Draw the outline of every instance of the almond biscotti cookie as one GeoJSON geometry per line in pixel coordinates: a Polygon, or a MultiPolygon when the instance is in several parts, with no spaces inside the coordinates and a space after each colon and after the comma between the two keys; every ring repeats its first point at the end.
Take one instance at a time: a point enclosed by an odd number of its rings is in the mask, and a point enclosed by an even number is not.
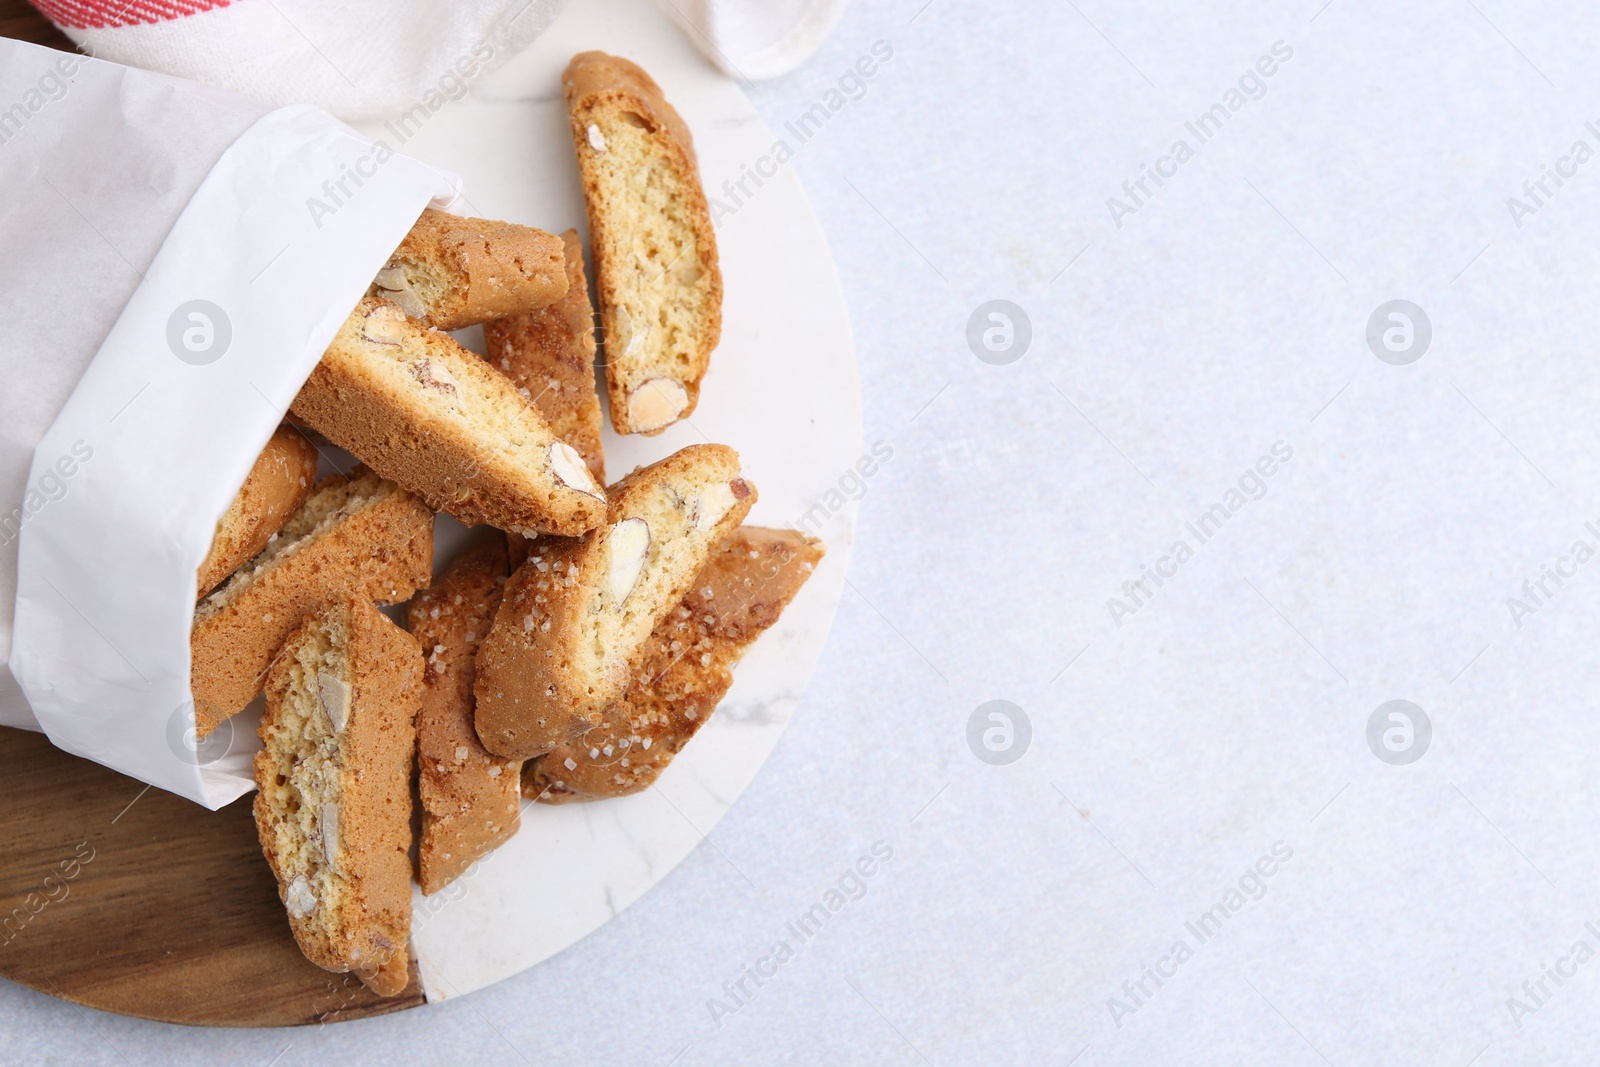
{"type": "Polygon", "coordinates": [[[487,523],[503,530],[579,535],[605,520],[605,493],[576,451],[553,433],[531,401],[520,395],[508,379],[446,335],[426,329],[405,318],[393,305],[368,297],[353,310],[292,404],[292,412],[375,470],[425,499],[430,505],[470,525],[487,523]]]}
{"type": "Polygon", "coordinates": [[[270,545],[197,606],[191,634],[191,687],[199,736],[206,736],[218,723],[242,710],[261,689],[264,677],[286,638],[307,615],[338,596],[352,594],[383,603],[400,603],[429,582],[431,574],[433,513],[422,501],[372,472],[358,469],[349,480],[334,474],[323,480],[270,545]]]}
{"type": "Polygon", "coordinates": [[[417,721],[419,791],[422,811],[418,856],[419,881],[424,894],[434,893],[458,877],[468,866],[510,837],[520,825],[518,783],[522,763],[491,755],[479,742],[473,724],[474,657],[498,607],[508,573],[506,544],[498,534],[474,545],[451,562],[430,588],[415,596],[406,608],[406,627],[422,648],[426,664],[422,702],[417,721]]]}
{"type": "Polygon", "coordinates": [[[427,208],[369,287],[369,296],[384,298],[426,327],[453,330],[542,307],[563,297],[567,284],[560,238],[541,230],[500,221],[466,218],[427,208]]]}
{"type": "Polygon", "coordinates": [[[415,641],[361,597],[346,597],[307,618],[290,636],[266,680],[266,708],[258,731],[263,747],[253,761],[258,792],[253,809],[262,849],[275,876],[297,945],[310,961],[331,972],[355,972],[369,988],[386,997],[401,993],[408,984],[407,949],[410,925],[411,766],[414,749],[413,723],[422,693],[423,658],[415,641]]]}
{"type": "Polygon", "coordinates": [[[314,445],[290,426],[279,426],[252,467],[246,479],[217,524],[210,550],[197,572],[197,598],[205,596],[237,568],[261,551],[310,494],[316,479],[317,453],[314,445]]]}
{"type": "Polygon", "coordinates": [[[709,358],[720,337],[722,288],[716,244],[688,128],[653,80],[633,62],[599,52],[576,54],[562,75],[566,101],[585,198],[605,349],[610,419],[617,433],[657,433],[693,412],[709,358]]]}
{"type": "Polygon", "coordinates": [[[557,436],[581,453],[595,479],[604,485],[604,462],[600,436],[601,417],[594,375],[595,345],[593,313],[584,272],[581,247],[575,230],[563,233],[568,284],[564,298],[544,308],[484,324],[488,362],[506,374],[524,397],[530,398],[557,436]]]}
{"type": "Polygon", "coordinates": [[[601,725],[527,764],[522,781],[524,796],[549,804],[602,799],[638,792],[648,787],[708,719],[733,682],[731,669],[748,646],[775,621],[812,573],[825,552],[821,543],[798,532],[744,526],[730,534],[698,574],[682,603],[658,623],[649,640],[645,656],[623,698],[609,707],[601,725]]]}
{"type": "Polygon", "coordinates": [[[487,750],[512,759],[538,756],[600,723],[605,707],[622,695],[658,622],[682,600],[695,576],[719,543],[745,519],[756,491],[741,475],[736,451],[723,445],[694,445],[632,473],[611,488],[607,523],[581,539],[539,539],[508,585],[489,634],[479,650],[475,683],[477,733],[487,750]]]}

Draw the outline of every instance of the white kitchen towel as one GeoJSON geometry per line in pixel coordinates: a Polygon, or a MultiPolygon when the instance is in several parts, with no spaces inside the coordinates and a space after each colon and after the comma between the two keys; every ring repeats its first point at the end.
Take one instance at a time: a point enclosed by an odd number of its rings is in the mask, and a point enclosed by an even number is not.
{"type": "Polygon", "coordinates": [[[55,745],[216,809],[252,788],[248,743],[195,746],[188,672],[194,577],[222,511],[345,316],[425,206],[458,207],[459,180],[372,142],[307,104],[269,111],[192,83],[0,40],[0,100],[17,99],[27,121],[9,132],[0,113],[0,176],[5,194],[0,223],[0,285],[22,320],[4,314],[0,367],[18,388],[0,391],[0,474],[15,498],[15,609],[0,588],[0,636],[10,638],[8,693],[0,691],[0,724],[29,725],[17,688],[55,745]],[[148,204],[158,219],[130,218],[148,204]]]}
{"type": "MultiPolygon", "coordinates": [[[[304,0],[35,0],[34,5],[91,55],[236,90],[272,104],[312,103],[346,119],[389,117],[421,106],[433,110],[469,91],[472,83],[524,48],[556,18],[567,0],[352,0],[337,4],[304,0]]],[[[787,73],[813,52],[842,15],[846,0],[662,0],[705,54],[735,78],[764,79],[787,73]]]]}
{"type": "Polygon", "coordinates": [[[748,81],[760,81],[784,75],[811,56],[842,17],[847,0],[691,0],[683,9],[671,0],[662,0],[670,9],[689,20],[692,38],[701,50],[730,76],[748,81]]]}

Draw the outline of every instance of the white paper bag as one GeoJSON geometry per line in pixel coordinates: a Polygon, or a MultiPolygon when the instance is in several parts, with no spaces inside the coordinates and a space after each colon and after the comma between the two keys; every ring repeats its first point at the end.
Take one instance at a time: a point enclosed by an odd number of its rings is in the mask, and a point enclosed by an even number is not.
{"type": "Polygon", "coordinates": [[[0,509],[0,596],[0,653],[9,654],[9,671],[0,673],[0,724],[41,727],[57,746],[216,809],[254,787],[248,762],[254,743],[195,747],[189,688],[189,638],[196,569],[206,554],[218,518],[349,310],[425,206],[455,207],[459,180],[367,140],[309,105],[275,109],[191,83],[11,41],[0,41],[0,109],[0,167],[5,194],[0,223],[1,336],[0,509]]]}

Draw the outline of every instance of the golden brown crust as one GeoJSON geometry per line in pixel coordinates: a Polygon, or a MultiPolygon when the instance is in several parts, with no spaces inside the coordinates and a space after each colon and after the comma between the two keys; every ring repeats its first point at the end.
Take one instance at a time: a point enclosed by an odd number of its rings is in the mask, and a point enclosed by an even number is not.
{"type": "Polygon", "coordinates": [[[291,427],[281,425],[272,435],[232,502],[219,520],[209,552],[197,572],[197,599],[204,597],[235,570],[259,552],[309,496],[316,478],[317,453],[313,444],[291,427]]]}
{"type": "Polygon", "coordinates": [[[608,404],[613,428],[619,433],[658,433],[695,410],[700,382],[720,336],[722,288],[715,238],[687,125],[643,69],[627,60],[595,51],[574,56],[562,78],[585,200],[606,358],[608,404]]]}
{"type": "Polygon", "coordinates": [[[529,546],[527,558],[508,581],[488,636],[480,645],[475,678],[475,730],[487,750],[508,758],[525,758],[546,752],[568,737],[597,723],[599,714],[583,705],[562,706],[558,701],[572,686],[561,661],[556,659],[572,640],[551,640],[547,629],[542,647],[535,647],[534,635],[550,616],[576,615],[588,595],[578,578],[585,547],[600,531],[585,538],[542,537],[529,546]]]}
{"type": "Polygon", "coordinates": [[[505,378],[444,334],[424,329],[379,300],[366,297],[351,314],[292,404],[292,412],[373,468],[467,525],[490,524],[504,530],[579,534],[601,523],[605,513],[603,491],[577,456],[573,471],[558,466],[559,450],[570,448],[558,439],[533,405],[505,378]]]}
{"type": "Polygon", "coordinates": [[[284,529],[297,535],[282,537],[197,606],[191,637],[191,687],[199,736],[205,736],[223,720],[243,709],[254,697],[285,639],[306,615],[347,592],[383,603],[403,602],[431,576],[433,513],[418,499],[373,474],[358,470],[352,481],[333,474],[324,480],[284,529]],[[348,495],[352,503],[332,505],[329,524],[299,536],[300,528],[324,508],[348,495]]]}
{"type": "Polygon", "coordinates": [[[640,67],[628,59],[596,50],[575,54],[563,73],[562,84],[570,112],[573,107],[594,107],[601,99],[612,98],[619,104],[631,107],[637,114],[662,131],[691,167],[697,169],[698,164],[691,131],[679,114],[666,99],[658,84],[640,67]]]}
{"type": "Polygon", "coordinates": [[[297,943],[310,961],[332,972],[355,971],[374,992],[391,996],[407,988],[411,902],[409,848],[411,822],[410,777],[414,746],[414,721],[421,695],[422,657],[415,641],[361,597],[347,597],[306,618],[285,643],[285,652],[267,675],[267,704],[259,731],[264,747],[254,760],[258,790],[253,809],[263,852],[277,879],[297,943]],[[293,699],[318,686],[318,675],[308,673],[298,651],[310,641],[333,642],[348,674],[349,703],[339,728],[303,725],[285,715],[293,699]],[[309,841],[306,811],[317,811],[313,825],[328,837],[309,841]],[[336,820],[323,818],[329,796],[318,790],[326,785],[337,808],[336,820]]]}
{"type": "Polygon", "coordinates": [[[645,790],[706,721],[732,684],[731,668],[748,646],[775,621],[812,573],[825,551],[821,543],[798,532],[745,526],[733,531],[699,573],[681,604],[656,625],[644,657],[624,697],[607,709],[602,724],[525,765],[523,795],[544,803],[597,800],[645,790]]]}
{"type": "Polygon", "coordinates": [[[473,724],[474,657],[498,607],[508,572],[506,544],[498,535],[483,539],[453,560],[431,587],[416,596],[406,608],[406,627],[423,649],[426,665],[422,703],[417,721],[419,793],[423,810],[418,852],[419,883],[424,894],[434,893],[458,877],[468,866],[514,834],[520,823],[518,785],[520,762],[490,755],[479,743],[473,724]]]}
{"type": "Polygon", "coordinates": [[[681,601],[695,575],[722,539],[742,522],[755,498],[755,490],[740,474],[736,452],[722,445],[694,445],[629,475],[610,489],[608,523],[581,539],[540,537],[509,582],[489,635],[480,646],[475,683],[477,733],[486,748],[500,756],[522,758],[537,756],[598,724],[607,705],[621,696],[658,620],[681,601]],[[612,566],[613,546],[623,552],[630,524],[642,524],[648,532],[632,581],[617,588],[615,576],[626,571],[612,566]]]}
{"type": "Polygon", "coordinates": [[[453,330],[542,307],[561,298],[566,293],[567,281],[561,239],[545,231],[502,221],[466,218],[429,208],[423,212],[368,291],[371,296],[389,299],[424,326],[453,330]]]}
{"type": "Polygon", "coordinates": [[[594,316],[584,273],[581,247],[575,230],[563,233],[568,283],[565,296],[545,308],[483,324],[489,363],[507,375],[523,396],[530,398],[555,433],[581,454],[598,483],[605,484],[604,461],[600,435],[601,416],[594,375],[595,352],[594,316]]]}

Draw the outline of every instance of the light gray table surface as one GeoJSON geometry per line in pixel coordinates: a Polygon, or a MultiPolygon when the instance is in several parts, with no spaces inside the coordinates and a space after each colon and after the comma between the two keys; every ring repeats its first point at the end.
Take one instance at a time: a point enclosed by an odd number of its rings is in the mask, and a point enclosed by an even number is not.
{"type": "Polygon", "coordinates": [[[1600,582],[1569,550],[1600,516],[1594,297],[1600,273],[1600,166],[1572,146],[1600,151],[1599,14],[1561,4],[1462,0],[1114,5],[1096,0],[1001,6],[913,0],[855,4],[818,54],[795,74],[747,90],[775,133],[814,107],[879,40],[894,53],[793,157],[833,248],[858,344],[866,437],[894,454],[864,485],[849,588],[807,695],[769,763],[704,845],[631,909],[557,958],[478,994],[380,1019],[294,1031],[201,1031],[100,1015],[0,981],[0,1061],[9,1063],[1060,1064],[1577,1064],[1600,1053],[1600,919],[1594,644],[1600,582]],[[998,298],[1024,310],[1032,342],[1012,363],[980,360],[967,337],[973,311],[998,298]],[[987,700],[1014,701],[1032,728],[1021,759],[994,765],[968,740],[970,717],[987,700]],[[1379,359],[1386,316],[1368,344],[1368,319],[1396,298],[1419,304],[1432,330],[1379,359]],[[1394,698],[1415,702],[1432,731],[1385,749],[1374,710],[1394,698]],[[790,926],[819,902],[830,917],[808,940],[790,926]],[[729,987],[756,965],[772,974],[736,997],[729,987]],[[760,963],[783,940],[793,958],[760,963]]]}

